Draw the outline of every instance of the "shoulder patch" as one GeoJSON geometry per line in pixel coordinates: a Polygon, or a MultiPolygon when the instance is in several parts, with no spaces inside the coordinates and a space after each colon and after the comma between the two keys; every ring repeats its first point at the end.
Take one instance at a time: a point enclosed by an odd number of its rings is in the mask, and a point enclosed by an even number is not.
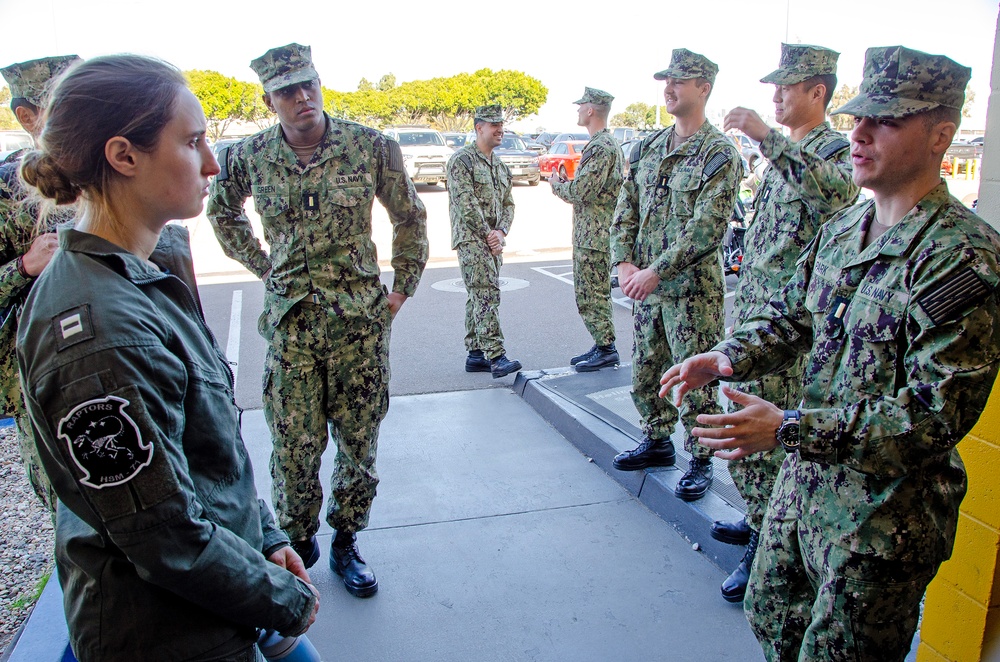
{"type": "Polygon", "coordinates": [[[389,160],[388,166],[390,171],[395,172],[402,172],[404,168],[401,149],[397,141],[390,138],[386,138],[389,160]]]}
{"type": "Polygon", "coordinates": [[[850,145],[849,141],[840,139],[831,142],[821,148],[822,149],[817,150],[817,155],[824,160],[828,160],[835,155],[850,145]]]}
{"type": "Polygon", "coordinates": [[[924,294],[917,302],[919,306],[935,325],[948,321],[955,313],[966,307],[976,299],[990,293],[990,287],[972,268],[968,267],[950,279],[924,294]]]}
{"type": "Polygon", "coordinates": [[[92,324],[89,304],[85,304],[57,314],[51,321],[53,334],[56,341],[57,351],[61,351],[81,342],[95,338],[92,324]]]}
{"type": "Polygon", "coordinates": [[[473,165],[471,157],[467,153],[463,153],[458,156],[459,160],[468,168],[470,172],[473,170],[473,165]]]}
{"type": "Polygon", "coordinates": [[[227,180],[229,176],[228,169],[229,151],[230,153],[231,146],[225,146],[219,153],[217,158],[220,168],[220,172],[216,177],[216,181],[223,182],[227,180]]]}
{"type": "Polygon", "coordinates": [[[630,165],[634,165],[640,160],[642,151],[646,144],[646,140],[644,139],[634,146],[630,153],[629,157],[629,161],[630,165]]]}
{"type": "Polygon", "coordinates": [[[595,148],[585,149],[582,155],[578,167],[582,168],[585,163],[591,159],[597,150],[595,148]]]}
{"type": "Polygon", "coordinates": [[[711,178],[721,170],[730,160],[728,156],[723,152],[719,152],[712,156],[706,164],[703,173],[703,179],[707,180],[711,178]]]}
{"type": "Polygon", "coordinates": [[[138,426],[125,411],[130,401],[114,396],[107,396],[86,401],[78,405],[59,421],[57,433],[60,440],[67,444],[69,454],[83,475],[78,480],[83,485],[97,489],[120,485],[132,479],[152,461],[153,447],[151,443],[143,443],[138,426]]]}

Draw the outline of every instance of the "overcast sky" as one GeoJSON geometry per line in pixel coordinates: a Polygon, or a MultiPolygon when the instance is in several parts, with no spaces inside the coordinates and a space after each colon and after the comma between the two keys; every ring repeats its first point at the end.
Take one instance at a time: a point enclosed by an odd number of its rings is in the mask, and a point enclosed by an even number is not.
{"type": "Polygon", "coordinates": [[[573,128],[576,119],[574,102],[588,85],[616,95],[614,112],[633,102],[662,103],[662,86],[651,75],[667,66],[672,48],[683,47],[706,55],[721,67],[708,108],[710,119],[739,104],[770,115],[772,86],[757,82],[777,66],[781,41],[824,45],[840,52],[839,82],[855,85],[860,82],[866,47],[900,45],[946,55],[973,69],[974,112],[963,128],[984,127],[998,14],[997,0],[878,0],[818,3],[813,0],[706,0],[648,3],[640,10],[624,11],[627,5],[556,2],[493,5],[464,0],[307,3],[213,0],[154,2],[147,0],[0,0],[0,66],[45,56],[74,53],[84,57],[131,51],[160,57],[184,69],[211,69],[245,80],[255,80],[248,62],[272,47],[294,42],[310,45],[325,88],[353,91],[362,77],[376,82],[385,73],[394,73],[398,82],[457,74],[482,68],[519,70],[540,79],[550,92],[539,114],[521,123],[522,130],[573,128]]]}

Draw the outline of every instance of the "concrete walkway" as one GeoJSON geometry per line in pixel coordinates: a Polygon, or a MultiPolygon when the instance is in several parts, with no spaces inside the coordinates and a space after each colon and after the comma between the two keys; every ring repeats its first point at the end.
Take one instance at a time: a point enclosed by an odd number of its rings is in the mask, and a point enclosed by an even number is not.
{"type": "MultiPolygon", "coordinates": [[[[722,601],[717,590],[725,574],[557,432],[531,406],[507,388],[394,398],[381,432],[378,464],[381,481],[369,528],[359,534],[359,547],[379,577],[380,591],[371,599],[352,598],[328,567],[331,530],[324,524],[320,534],[324,554],[311,573],[323,599],[318,619],[308,634],[325,661],[383,662],[461,662],[659,660],[703,662],[764,659],[739,607],[722,601]]],[[[45,600],[52,608],[34,613],[9,660],[60,660],[59,638],[53,635],[52,614],[59,615],[56,582],[50,582],[45,600]]],[[[243,416],[244,435],[257,473],[258,492],[267,498],[271,482],[266,469],[270,443],[261,411],[246,411],[243,416]]],[[[330,448],[324,456],[324,482],[328,482],[334,452],[330,448]]]]}

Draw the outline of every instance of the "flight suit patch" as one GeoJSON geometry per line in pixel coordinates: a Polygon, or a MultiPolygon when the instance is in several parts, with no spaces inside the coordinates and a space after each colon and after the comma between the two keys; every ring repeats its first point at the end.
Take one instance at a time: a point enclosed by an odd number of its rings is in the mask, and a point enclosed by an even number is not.
{"type": "Polygon", "coordinates": [[[59,421],[57,434],[60,440],[67,445],[69,454],[82,473],[79,482],[83,485],[97,489],[116,486],[128,482],[152,462],[153,448],[151,443],[143,442],[139,429],[135,422],[125,411],[130,402],[114,395],[88,400],[76,406],[59,421]]]}

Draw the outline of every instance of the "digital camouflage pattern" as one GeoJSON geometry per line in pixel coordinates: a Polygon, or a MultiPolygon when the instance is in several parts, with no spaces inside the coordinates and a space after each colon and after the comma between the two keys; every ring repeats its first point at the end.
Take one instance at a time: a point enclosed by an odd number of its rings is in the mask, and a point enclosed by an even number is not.
{"type": "Polygon", "coordinates": [[[15,351],[18,322],[22,306],[35,280],[21,275],[17,268],[17,259],[29,250],[34,239],[42,233],[55,231],[57,226],[72,221],[73,211],[61,210],[42,217],[38,206],[28,201],[19,179],[20,157],[4,163],[0,168],[0,417],[13,417],[20,454],[30,485],[39,499],[54,516],[56,497],[41,466],[23,399],[15,351]]]}
{"type": "Polygon", "coordinates": [[[793,85],[819,75],[836,75],[839,53],[824,47],[801,44],[790,44],[782,43],[779,68],[761,79],[760,82],[781,85],[793,85]]]}
{"type": "Polygon", "coordinates": [[[967,477],[955,446],[974,425],[987,402],[997,372],[1000,353],[1000,235],[949,195],[943,181],[885,233],[865,249],[862,242],[874,215],[874,200],[843,211],[822,227],[785,288],[734,331],[734,336],[717,346],[733,362],[735,380],[748,380],[767,374],[803,352],[809,352],[803,378],[799,452],[788,456],[779,474],[765,520],[760,552],[751,576],[746,606],[753,627],[770,660],[793,659],[786,651],[827,649],[834,659],[853,659],[844,625],[864,616],[866,629],[874,622],[895,624],[877,644],[853,641],[863,659],[903,659],[906,648],[888,648],[903,640],[908,648],[920,594],[939,564],[950,556],[967,477]],[[804,566],[819,558],[820,585],[814,576],[803,582],[804,566]],[[924,573],[908,577],[891,570],[909,565],[924,573]],[[804,633],[810,608],[817,617],[804,633]]]}
{"type": "Polygon", "coordinates": [[[586,87],[583,96],[578,100],[572,103],[578,104],[591,103],[597,105],[609,105],[614,101],[614,96],[607,92],[596,88],[586,87]]]}
{"type": "MultiPolygon", "coordinates": [[[[853,203],[857,199],[859,188],[853,181],[849,142],[825,122],[810,131],[797,143],[772,128],[760,144],[761,154],[770,161],[754,201],[754,215],[744,237],[744,256],[736,288],[733,311],[734,327],[742,320],[750,319],[756,307],[767,306],[773,294],[778,293],[794,272],[797,259],[821,226],[831,215],[853,203]]],[[[759,531],[770,494],[785,452],[780,448],[729,462],[729,469],[737,487],[747,504],[747,518],[752,528],[759,531]]],[[[785,409],[794,409],[798,405],[804,357],[799,357],[790,364],[758,380],[733,385],[738,389],[756,395],[785,409]]]]}
{"type": "Polygon", "coordinates": [[[467,292],[465,320],[465,344],[467,351],[482,350],[487,358],[495,358],[504,352],[502,335],[498,314],[500,300],[499,273],[503,257],[491,255],[486,236],[494,229],[509,234],[514,212],[511,172],[498,156],[487,157],[478,148],[475,141],[471,141],[449,158],[447,184],[449,196],[449,211],[452,229],[452,248],[456,250],[463,279],[467,292]]]}
{"type": "Polygon", "coordinates": [[[683,48],[673,49],[670,63],[667,69],[654,74],[654,79],[663,81],[667,78],[688,79],[703,77],[714,85],[715,79],[719,69],[716,64],[704,56],[683,48]]]}
{"type": "Polygon", "coordinates": [[[475,109],[474,119],[484,121],[490,123],[500,123],[504,122],[503,107],[498,104],[492,104],[488,105],[480,106],[475,109]]]}
{"type": "Polygon", "coordinates": [[[621,148],[608,130],[604,129],[594,134],[583,150],[574,181],[551,184],[552,193],[573,205],[573,241],[574,285],[577,308],[589,333],[599,347],[607,345],[615,341],[610,281],[610,227],[623,177],[624,166],[621,148]]]}
{"type": "Polygon", "coordinates": [[[388,378],[386,302],[371,234],[371,210],[376,197],[386,209],[393,226],[393,291],[413,296],[428,256],[426,211],[404,169],[398,145],[373,129],[327,116],[327,131],[309,163],[303,165],[285,141],[279,124],[243,141],[221,156],[223,171],[212,184],[207,213],[225,253],[265,280],[264,309],[257,328],[269,345],[265,366],[265,415],[270,422],[273,441],[272,476],[275,485],[290,486],[275,503],[279,524],[294,541],[316,533],[320,524],[315,517],[296,519],[303,513],[318,513],[322,496],[317,477],[318,459],[307,463],[303,457],[327,445],[327,420],[340,450],[331,485],[332,497],[327,520],[337,530],[354,531],[364,527],[377,480],[374,470],[375,437],[384,414],[388,378]],[[242,206],[252,195],[271,253],[262,250],[242,206]],[[321,392],[308,392],[306,385],[324,384],[321,392]]]}
{"type": "Polygon", "coordinates": [[[51,86],[51,81],[59,76],[73,64],[82,60],[78,55],[68,55],[43,58],[10,65],[0,70],[0,73],[9,85],[12,99],[23,98],[41,109],[46,106],[45,99],[46,94],[51,86]]]}
{"type": "MultiPolygon", "coordinates": [[[[642,418],[643,433],[654,439],[670,438],[679,414],[669,400],[658,398],[659,379],[668,367],[707,349],[722,338],[725,287],[721,263],[720,244],[734,207],[742,166],[736,147],[707,121],[692,136],[668,154],[668,145],[675,128],[671,127],[645,139],[632,153],[629,172],[621,188],[610,232],[611,264],[629,262],[639,268],[650,268],[660,276],[660,284],[644,302],[633,302],[635,341],[633,352],[633,400],[642,418]]],[[[694,390],[681,407],[680,416],[687,430],[694,426],[697,413],[720,413],[713,388],[694,390]]],[[[688,435],[684,447],[697,458],[708,458],[712,453],[688,435]]]]}
{"type": "Polygon", "coordinates": [[[258,76],[262,84],[264,92],[268,94],[276,90],[298,83],[320,79],[311,59],[311,47],[293,43],[285,46],[272,49],[263,55],[251,62],[250,66],[258,76]]]}
{"type": "Polygon", "coordinates": [[[942,55],[933,55],[900,46],[869,48],[866,52],[863,80],[859,89],[859,94],[831,114],[847,114],[859,117],[902,117],[941,106],[958,109],[964,106],[964,92],[971,75],[971,70],[942,55]]]}

